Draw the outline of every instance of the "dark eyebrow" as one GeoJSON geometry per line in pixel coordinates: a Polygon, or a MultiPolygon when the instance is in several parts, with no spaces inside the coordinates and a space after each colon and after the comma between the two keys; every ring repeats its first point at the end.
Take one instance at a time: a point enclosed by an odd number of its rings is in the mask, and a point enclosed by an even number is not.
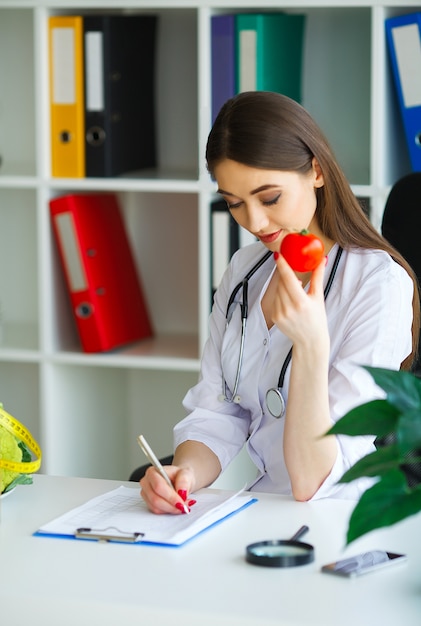
{"type": "MultiPolygon", "coordinates": [[[[279,185],[275,185],[267,184],[268,185],[263,185],[255,189],[250,192],[250,195],[254,195],[262,191],[269,190],[267,189],[279,188],[279,185]]],[[[235,195],[234,194],[219,188],[218,188],[217,192],[222,195],[231,196],[235,195]]]]}

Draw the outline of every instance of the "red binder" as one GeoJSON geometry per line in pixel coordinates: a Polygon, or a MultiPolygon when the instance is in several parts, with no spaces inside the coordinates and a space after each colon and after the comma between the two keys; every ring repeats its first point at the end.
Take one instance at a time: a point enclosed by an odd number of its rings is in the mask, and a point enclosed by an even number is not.
{"type": "Polygon", "coordinates": [[[50,200],[50,209],[54,235],[57,241],[59,253],[83,350],[90,353],[110,350],[152,336],[153,332],[139,276],[136,269],[117,198],[114,194],[72,194],[50,200]]]}

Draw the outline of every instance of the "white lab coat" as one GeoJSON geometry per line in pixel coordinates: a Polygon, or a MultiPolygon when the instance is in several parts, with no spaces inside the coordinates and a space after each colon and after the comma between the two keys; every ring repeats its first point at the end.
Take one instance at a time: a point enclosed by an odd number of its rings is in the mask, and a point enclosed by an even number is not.
{"type": "MultiPolygon", "coordinates": [[[[217,291],[210,321],[210,334],[203,353],[200,380],[185,396],[184,405],[189,415],[174,428],[175,446],[186,440],[199,440],[215,452],[224,470],[246,443],[248,452],[258,470],[258,478],[249,488],[261,491],[291,494],[291,485],[284,461],[282,444],[284,420],[272,417],[265,407],[266,390],[277,386],[280,370],[292,343],[275,325],[269,331],[259,304],[275,268],[273,258],[269,258],[250,280],[248,292],[249,303],[244,355],[238,392],[241,397],[240,405],[219,400],[224,378],[231,390],[237,369],[241,332],[240,307],[236,306],[231,320],[226,330],[226,306],[231,293],[247,272],[267,251],[260,242],[241,249],[234,255],[217,291]]],[[[398,369],[411,350],[411,336],[413,284],[408,274],[383,251],[355,249],[351,251],[344,250],[326,303],[327,318],[330,336],[329,387],[330,414],[333,423],[353,407],[384,395],[361,365],[398,369]]],[[[372,437],[337,436],[338,454],[331,472],[312,498],[332,497],[356,499],[373,481],[365,479],[342,485],[337,483],[342,474],[359,459],[375,449],[372,437]]],[[[338,248],[336,244],[330,252],[325,273],[326,284],[338,248]]],[[[285,378],[283,392],[287,402],[290,370],[289,365],[285,378]]],[[[306,381],[302,380],[302,391],[306,392],[306,381]]],[[[236,299],[241,302],[241,289],[236,299]]]]}

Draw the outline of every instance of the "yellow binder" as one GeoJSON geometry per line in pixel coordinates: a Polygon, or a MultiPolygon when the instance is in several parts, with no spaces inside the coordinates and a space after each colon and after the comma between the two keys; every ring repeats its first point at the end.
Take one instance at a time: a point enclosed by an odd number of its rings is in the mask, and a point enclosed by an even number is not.
{"type": "Polygon", "coordinates": [[[85,176],[84,106],[84,73],[83,50],[83,18],[79,16],[54,16],[49,18],[50,100],[51,126],[51,153],[52,177],[62,177],[79,178],[85,176]]]}

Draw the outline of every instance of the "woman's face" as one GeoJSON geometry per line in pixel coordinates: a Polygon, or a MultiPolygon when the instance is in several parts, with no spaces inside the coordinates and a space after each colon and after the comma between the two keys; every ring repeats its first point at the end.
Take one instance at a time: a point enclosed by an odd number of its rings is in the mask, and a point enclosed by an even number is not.
{"type": "Polygon", "coordinates": [[[292,171],[270,170],[251,167],[226,158],[216,166],[214,173],[218,186],[218,191],[225,200],[232,215],[238,224],[257,237],[271,251],[279,250],[281,241],[286,234],[307,229],[324,240],[315,217],[316,205],[316,189],[324,184],[322,173],[315,159],[310,172],[303,174],[292,171]]]}

